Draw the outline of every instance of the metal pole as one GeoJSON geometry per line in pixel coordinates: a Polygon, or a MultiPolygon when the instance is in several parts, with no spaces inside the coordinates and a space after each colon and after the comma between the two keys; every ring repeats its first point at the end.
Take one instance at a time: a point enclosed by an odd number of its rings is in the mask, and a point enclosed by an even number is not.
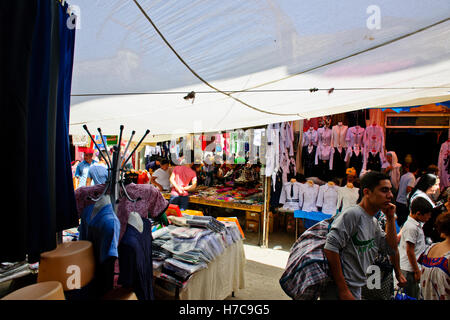
{"type": "Polygon", "coordinates": [[[264,181],[264,207],[263,205],[264,210],[263,210],[262,224],[263,228],[262,229],[262,242],[261,247],[266,248],[268,247],[267,234],[267,214],[266,216],[267,211],[267,207],[268,205],[267,200],[268,184],[267,186],[268,177],[265,176],[264,181]]]}

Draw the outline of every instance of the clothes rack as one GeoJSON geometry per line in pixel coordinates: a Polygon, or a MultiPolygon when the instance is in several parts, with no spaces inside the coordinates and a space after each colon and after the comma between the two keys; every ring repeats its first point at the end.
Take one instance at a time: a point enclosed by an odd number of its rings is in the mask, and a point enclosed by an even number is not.
{"type": "MultiPolygon", "coordinates": [[[[82,127],[87,133],[99,151],[99,155],[104,159],[108,167],[108,178],[105,184],[105,187],[100,196],[96,199],[90,198],[95,202],[99,201],[110,190],[109,195],[115,210],[120,197],[119,196],[119,190],[122,189],[123,193],[129,201],[134,202],[141,200],[139,198],[133,200],[127,193],[123,179],[124,177],[124,167],[131,157],[145,138],[151,131],[147,129],[144,135],[140,140],[126,159],[126,153],[135,134],[134,130],[132,131],[131,136],[125,149],[122,156],[121,153],[121,145],[124,126],[120,125],[120,130],[118,144],[113,149],[112,160],[107,151],[106,153],[106,157],[96,142],[86,124],[82,127]]],[[[106,143],[100,127],[98,131],[102,140],[103,145],[106,147],[106,143]]]]}

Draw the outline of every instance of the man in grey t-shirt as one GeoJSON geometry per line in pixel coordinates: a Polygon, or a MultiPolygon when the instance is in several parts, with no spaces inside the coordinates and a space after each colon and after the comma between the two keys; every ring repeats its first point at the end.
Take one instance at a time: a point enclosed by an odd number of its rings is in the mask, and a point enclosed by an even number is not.
{"type": "Polygon", "coordinates": [[[321,295],[321,300],[334,299],[349,300],[361,299],[361,287],[366,285],[368,269],[374,262],[379,250],[384,251],[389,255],[395,255],[397,248],[397,237],[395,225],[395,206],[391,202],[393,195],[391,190],[392,186],[389,177],[382,173],[372,171],[367,173],[361,178],[360,185],[363,195],[361,202],[357,205],[350,207],[341,213],[337,215],[331,226],[324,248],[324,252],[328,261],[332,277],[334,281],[321,295]],[[381,209],[386,217],[386,234],[380,227],[374,217],[381,209]]]}

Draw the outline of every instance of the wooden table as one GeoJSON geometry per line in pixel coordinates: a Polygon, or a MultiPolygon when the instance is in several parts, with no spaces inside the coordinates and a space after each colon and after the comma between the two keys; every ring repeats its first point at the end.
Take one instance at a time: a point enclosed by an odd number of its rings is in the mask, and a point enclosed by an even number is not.
{"type": "MultiPolygon", "coordinates": [[[[228,201],[212,200],[206,199],[199,196],[191,195],[193,196],[189,196],[189,203],[199,204],[202,205],[219,207],[224,208],[228,208],[238,210],[248,211],[262,213],[264,209],[262,205],[250,205],[248,204],[228,201]]],[[[170,199],[170,193],[163,193],[164,198],[168,200],[170,199]]]]}
{"type": "MultiPolygon", "coordinates": [[[[201,205],[217,207],[226,208],[237,210],[247,211],[260,213],[259,214],[258,242],[261,243],[261,217],[264,213],[264,205],[251,205],[242,203],[227,201],[212,200],[206,199],[196,195],[190,195],[189,198],[189,203],[197,204],[201,205]]],[[[170,199],[170,193],[162,193],[163,197],[168,200],[170,199]]]]}

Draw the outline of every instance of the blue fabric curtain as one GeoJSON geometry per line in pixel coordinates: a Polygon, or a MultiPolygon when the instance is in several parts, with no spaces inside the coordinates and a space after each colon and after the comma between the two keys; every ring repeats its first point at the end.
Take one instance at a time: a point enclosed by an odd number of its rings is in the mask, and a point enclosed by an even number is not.
{"type": "Polygon", "coordinates": [[[4,46],[2,62],[5,66],[9,94],[6,100],[7,118],[5,137],[12,136],[12,141],[14,158],[13,167],[5,168],[6,180],[9,185],[7,196],[8,202],[12,203],[13,209],[3,215],[0,233],[0,261],[16,261],[25,260],[27,254],[30,263],[38,261],[41,253],[56,248],[56,232],[79,225],[72,180],[69,134],[69,111],[75,35],[75,28],[69,28],[66,22],[68,18],[67,5],[54,0],[8,0],[1,3],[1,27],[4,46]]]}

